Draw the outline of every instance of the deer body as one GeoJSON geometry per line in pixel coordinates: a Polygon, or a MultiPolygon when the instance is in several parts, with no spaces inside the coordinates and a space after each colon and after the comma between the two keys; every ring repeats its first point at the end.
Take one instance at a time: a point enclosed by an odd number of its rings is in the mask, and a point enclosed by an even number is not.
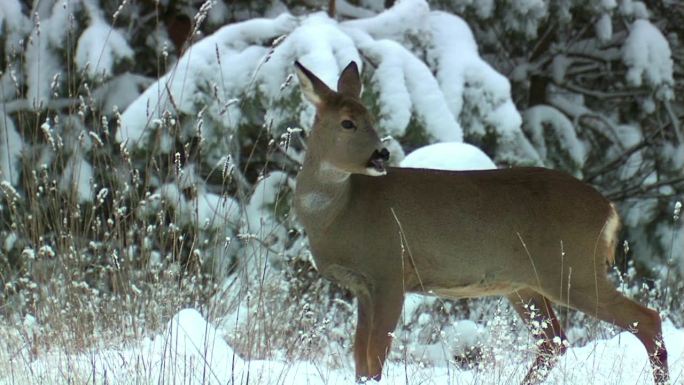
{"type": "MultiPolygon", "coordinates": [[[[343,267],[375,281],[390,274],[401,278],[406,291],[443,293],[454,292],[450,297],[477,296],[484,294],[507,294],[521,287],[537,284],[537,280],[550,279],[556,292],[561,263],[578,274],[595,266],[586,264],[588,254],[593,257],[595,247],[605,244],[603,230],[613,209],[608,201],[588,186],[563,173],[537,168],[457,172],[449,171],[390,168],[387,175],[380,178],[353,174],[345,181],[334,183],[339,191],[338,202],[329,202],[329,207],[303,207],[307,203],[297,199],[297,213],[307,229],[313,252],[320,270],[325,276],[328,265],[343,267]],[[578,188],[587,189],[589,199],[575,200],[567,192],[578,188]],[[587,243],[582,236],[588,230],[596,236],[587,243]],[[540,205],[539,195],[546,195],[546,207],[540,205]],[[329,224],[317,222],[318,218],[329,218],[329,224]],[[603,216],[596,216],[594,211],[603,211],[603,216]],[[580,234],[572,234],[573,229],[581,229],[580,234]]],[[[298,189],[308,185],[302,178],[298,178],[298,189]]],[[[604,267],[608,253],[602,253],[600,263],[604,267]]]]}
{"type": "Polygon", "coordinates": [[[639,327],[636,332],[650,356],[656,382],[668,382],[666,355],[658,314],[622,296],[605,277],[606,265],[612,262],[620,221],[612,204],[593,188],[564,173],[541,168],[514,168],[502,170],[450,171],[419,169],[385,168],[383,163],[388,157],[365,109],[358,99],[361,87],[357,68],[353,63],[344,70],[338,83],[338,92],[333,91],[297,62],[297,72],[304,95],[317,107],[316,121],[308,142],[308,151],[296,183],[295,210],[308,235],[314,260],[322,275],[350,289],[358,298],[358,321],[354,347],[357,379],[379,378],[403,304],[405,292],[434,294],[452,298],[505,295],[526,322],[543,319],[550,321],[551,327],[541,333],[540,353],[524,381],[529,384],[539,382],[554,362],[553,355],[564,352],[565,345],[553,343],[555,337],[566,338],[551,306],[551,301],[578,309],[598,318],[626,328],[638,321],[639,327]]]}

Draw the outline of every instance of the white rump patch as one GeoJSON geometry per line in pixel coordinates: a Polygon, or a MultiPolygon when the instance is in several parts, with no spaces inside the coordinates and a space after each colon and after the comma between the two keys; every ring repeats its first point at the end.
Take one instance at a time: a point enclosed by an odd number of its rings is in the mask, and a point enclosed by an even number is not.
{"type": "Polygon", "coordinates": [[[602,235],[603,239],[608,246],[610,253],[608,257],[608,262],[613,264],[614,260],[614,250],[618,240],[618,232],[620,228],[621,224],[620,218],[615,207],[612,202],[610,205],[610,210],[605,224],[602,235]]]}

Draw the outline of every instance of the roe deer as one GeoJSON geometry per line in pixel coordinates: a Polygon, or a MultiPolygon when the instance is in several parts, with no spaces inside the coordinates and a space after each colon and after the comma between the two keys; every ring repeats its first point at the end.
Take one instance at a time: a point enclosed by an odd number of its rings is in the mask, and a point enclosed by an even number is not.
{"type": "Polygon", "coordinates": [[[335,92],[299,63],[294,64],[302,93],[316,108],[315,123],[308,140],[308,151],[297,179],[294,204],[297,215],[309,237],[311,251],[318,269],[322,275],[350,289],[358,299],[358,321],[353,350],[357,380],[380,379],[406,292],[428,293],[451,298],[505,295],[526,323],[548,321],[549,327],[537,332],[542,342],[536,359],[523,381],[526,385],[541,382],[566,346],[565,335],[550,304],[555,303],[574,308],[633,332],[647,349],[656,384],[669,382],[666,350],[662,339],[660,314],[625,297],[616,290],[606,276],[607,265],[613,262],[620,222],[614,206],[592,187],[562,172],[541,168],[517,168],[475,171],[448,171],[384,167],[389,156],[373,126],[372,118],[360,100],[361,84],[356,64],[352,61],[340,75],[335,92]]]}

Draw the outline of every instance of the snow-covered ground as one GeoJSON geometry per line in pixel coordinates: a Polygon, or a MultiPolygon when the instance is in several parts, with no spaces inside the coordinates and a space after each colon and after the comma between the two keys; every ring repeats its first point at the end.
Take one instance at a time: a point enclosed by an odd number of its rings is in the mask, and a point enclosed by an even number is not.
{"type": "MultiPolygon", "coordinates": [[[[24,361],[24,354],[16,354],[1,366],[8,365],[0,375],[0,384],[165,384],[355,384],[350,357],[340,357],[340,365],[334,368],[314,362],[288,362],[281,360],[259,360],[245,361],[222,339],[222,333],[208,322],[194,308],[181,311],[172,318],[164,333],[126,347],[118,347],[76,355],[54,352],[39,356],[31,362],[24,361]]],[[[583,347],[571,347],[544,384],[611,384],[652,384],[652,378],[646,356],[640,341],[625,331],[608,340],[595,340],[583,347]]],[[[464,370],[447,361],[430,366],[394,361],[389,361],[382,384],[519,384],[532,358],[531,354],[492,354],[480,369],[464,370]]],[[[669,353],[669,362],[673,384],[681,384],[684,376],[684,330],[675,328],[669,321],[664,326],[664,334],[669,353]]]]}

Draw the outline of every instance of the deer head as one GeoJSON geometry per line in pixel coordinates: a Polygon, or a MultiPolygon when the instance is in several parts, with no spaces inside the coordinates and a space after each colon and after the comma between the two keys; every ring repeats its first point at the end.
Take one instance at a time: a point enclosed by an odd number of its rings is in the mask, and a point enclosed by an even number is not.
{"type": "Polygon", "coordinates": [[[384,147],[374,127],[370,114],[360,101],[360,97],[362,86],[356,62],[350,62],[342,72],[338,81],[337,91],[331,90],[327,85],[298,62],[295,62],[296,72],[299,79],[302,95],[316,107],[316,120],[310,141],[318,154],[324,154],[324,166],[345,174],[361,174],[373,176],[386,175],[385,163],[389,158],[389,151],[384,147]]]}

